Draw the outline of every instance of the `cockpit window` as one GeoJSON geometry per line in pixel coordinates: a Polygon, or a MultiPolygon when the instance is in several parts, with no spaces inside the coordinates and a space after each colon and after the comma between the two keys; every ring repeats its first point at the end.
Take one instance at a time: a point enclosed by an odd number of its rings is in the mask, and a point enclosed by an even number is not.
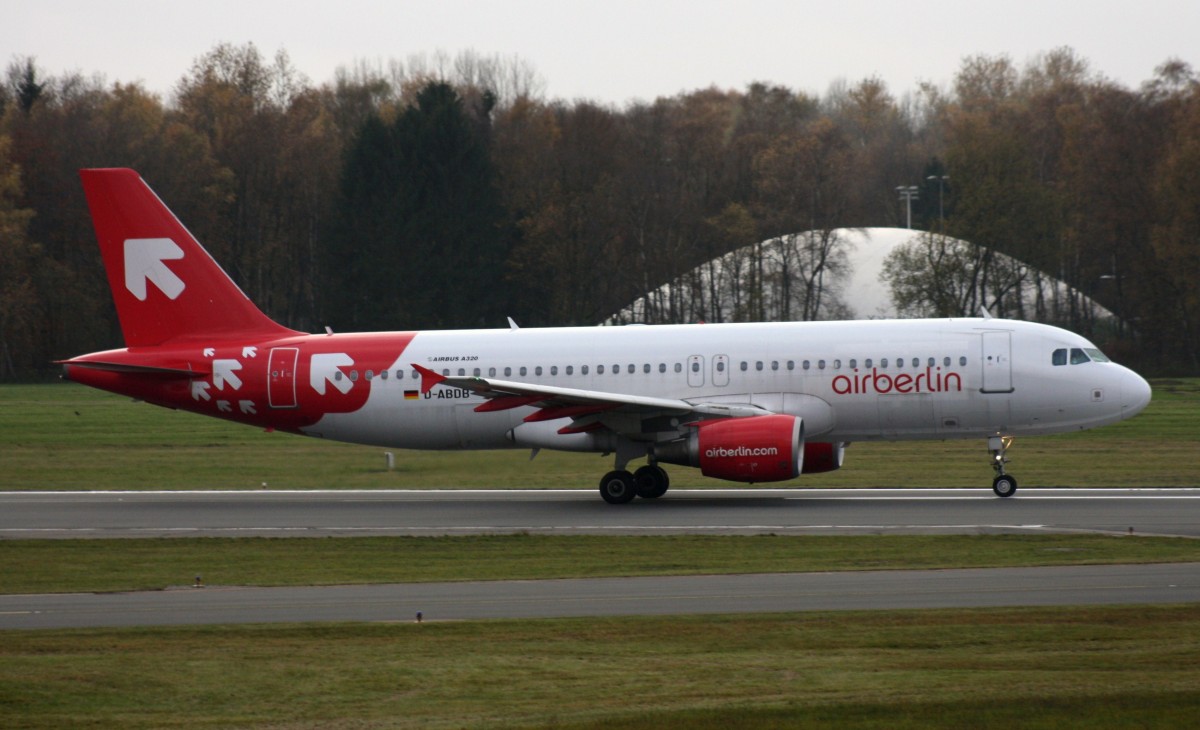
{"type": "Polygon", "coordinates": [[[1100,351],[1094,348],[1084,348],[1085,352],[1089,355],[1092,360],[1096,362],[1111,362],[1111,360],[1100,351]]]}
{"type": "Polygon", "coordinates": [[[1057,366],[1063,366],[1067,364],[1067,348],[1061,348],[1054,351],[1052,357],[1052,365],[1057,366]]]}
{"type": "Polygon", "coordinates": [[[1072,348],[1070,361],[1072,365],[1081,364],[1090,362],[1090,359],[1086,353],[1080,348],[1072,348]]]}

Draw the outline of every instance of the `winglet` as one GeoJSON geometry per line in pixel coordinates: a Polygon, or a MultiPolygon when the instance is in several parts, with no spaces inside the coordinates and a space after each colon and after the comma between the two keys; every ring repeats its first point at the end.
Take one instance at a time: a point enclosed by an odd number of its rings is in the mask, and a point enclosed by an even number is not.
{"type": "Polygon", "coordinates": [[[435,386],[445,381],[446,377],[420,365],[413,363],[412,366],[422,377],[421,392],[423,394],[427,393],[435,386]]]}

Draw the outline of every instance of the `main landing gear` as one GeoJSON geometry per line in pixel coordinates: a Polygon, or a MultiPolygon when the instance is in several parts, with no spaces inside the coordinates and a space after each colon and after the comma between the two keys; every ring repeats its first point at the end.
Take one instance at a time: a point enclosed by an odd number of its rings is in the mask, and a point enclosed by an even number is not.
{"type": "Polygon", "coordinates": [[[996,495],[1003,498],[1012,496],[1017,490],[1018,485],[1016,479],[1005,472],[1005,464],[1009,461],[1006,457],[1006,451],[1013,441],[1011,436],[996,436],[989,438],[988,444],[992,457],[992,466],[996,473],[992,487],[996,495]]]}
{"type": "Polygon", "coordinates": [[[599,488],[602,499],[611,504],[624,504],[633,500],[635,496],[647,499],[655,499],[665,494],[669,487],[669,478],[665,470],[654,464],[648,464],[631,473],[623,468],[609,472],[601,479],[599,488]]]}

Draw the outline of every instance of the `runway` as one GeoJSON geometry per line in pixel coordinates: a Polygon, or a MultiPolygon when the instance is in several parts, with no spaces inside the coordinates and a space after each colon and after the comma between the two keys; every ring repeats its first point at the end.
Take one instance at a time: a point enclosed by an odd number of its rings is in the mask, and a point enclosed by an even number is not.
{"type": "MultiPolygon", "coordinates": [[[[0,539],[37,539],[225,536],[461,535],[527,532],[547,534],[961,534],[1070,532],[1200,537],[1200,489],[1026,490],[1009,499],[996,498],[989,490],[736,490],[674,490],[662,499],[610,506],[591,491],[510,491],[19,492],[0,493],[0,539]]],[[[408,621],[420,611],[430,620],[833,610],[1192,602],[1200,600],[1200,563],[1154,565],[742,575],[273,588],[207,588],[127,593],[0,596],[0,629],[319,621],[408,621]]]]}
{"type": "Polygon", "coordinates": [[[427,620],[452,620],[729,613],[1111,604],[1179,603],[1200,601],[1200,562],[1184,564],[741,575],[342,586],[297,588],[205,588],[133,593],[0,596],[0,629],[27,629],[333,621],[413,621],[419,610],[427,620]]]}
{"type": "Polygon", "coordinates": [[[300,491],[129,492],[0,492],[0,539],[107,538],[178,536],[321,536],[502,534],[523,532],[549,534],[965,534],[1072,532],[1200,537],[1200,489],[1024,489],[1012,498],[999,499],[988,489],[895,490],[733,489],[725,490],[673,490],[659,500],[637,500],[629,505],[609,506],[592,490],[300,491]]]}

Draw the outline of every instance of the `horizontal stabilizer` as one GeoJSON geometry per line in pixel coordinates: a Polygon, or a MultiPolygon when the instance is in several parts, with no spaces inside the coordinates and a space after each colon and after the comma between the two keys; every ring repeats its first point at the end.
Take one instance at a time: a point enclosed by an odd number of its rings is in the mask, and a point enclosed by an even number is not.
{"type": "Polygon", "coordinates": [[[171,378],[182,378],[189,379],[201,377],[205,377],[210,373],[186,369],[170,368],[133,364],[87,360],[66,360],[55,362],[66,367],[75,367],[112,372],[154,375],[171,378]]]}

